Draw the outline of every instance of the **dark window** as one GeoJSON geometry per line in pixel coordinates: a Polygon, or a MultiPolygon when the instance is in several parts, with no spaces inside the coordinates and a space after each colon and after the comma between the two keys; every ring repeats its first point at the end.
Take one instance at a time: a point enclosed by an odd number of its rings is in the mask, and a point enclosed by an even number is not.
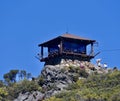
{"type": "Polygon", "coordinates": [[[49,47],[49,51],[50,53],[54,53],[59,51],[59,49],[58,45],[53,46],[49,47]]]}
{"type": "Polygon", "coordinates": [[[86,53],[86,45],[82,44],[75,43],[71,42],[64,42],[63,46],[63,50],[66,52],[70,52],[81,53],[86,53]]]}

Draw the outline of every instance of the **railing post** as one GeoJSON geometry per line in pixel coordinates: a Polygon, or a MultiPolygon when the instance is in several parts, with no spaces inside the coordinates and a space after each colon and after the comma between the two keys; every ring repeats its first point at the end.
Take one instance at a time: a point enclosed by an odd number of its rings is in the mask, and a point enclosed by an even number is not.
{"type": "Polygon", "coordinates": [[[43,58],[43,46],[41,46],[41,58],[43,58]]]}

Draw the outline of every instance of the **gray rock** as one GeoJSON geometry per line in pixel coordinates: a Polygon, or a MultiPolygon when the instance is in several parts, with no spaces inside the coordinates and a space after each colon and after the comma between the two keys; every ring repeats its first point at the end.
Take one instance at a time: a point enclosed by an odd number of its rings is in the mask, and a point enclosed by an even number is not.
{"type": "Polygon", "coordinates": [[[30,94],[29,92],[28,92],[24,94],[22,94],[20,93],[17,99],[13,100],[16,101],[39,101],[37,100],[42,101],[44,97],[44,93],[43,95],[42,93],[38,91],[34,91],[34,92],[30,94]]]}
{"type": "MultiPolygon", "coordinates": [[[[41,75],[44,79],[44,81],[42,87],[44,91],[44,94],[38,91],[34,91],[31,93],[20,94],[18,98],[13,101],[24,101],[22,100],[27,101],[42,101],[43,98],[48,98],[56,94],[62,92],[60,91],[66,90],[63,88],[65,88],[70,84],[74,82],[73,79],[73,77],[77,76],[76,75],[80,76],[74,72],[76,71],[71,71],[70,73],[70,69],[69,66],[72,66],[74,68],[82,67],[80,66],[82,65],[86,71],[87,72],[90,74],[93,72],[92,67],[97,68],[94,65],[87,61],[82,61],[76,60],[72,61],[71,59],[62,59],[60,63],[61,64],[53,65],[45,65],[45,66],[42,71],[41,74],[41,75]]],[[[99,73],[103,72],[99,70],[99,71],[96,69],[98,72],[99,73]]],[[[79,77],[79,79],[83,79],[83,77],[79,77]]]]}
{"type": "Polygon", "coordinates": [[[66,87],[68,86],[66,84],[62,82],[62,83],[57,84],[57,87],[61,90],[62,90],[66,87]]]}
{"type": "Polygon", "coordinates": [[[13,100],[16,101],[22,101],[27,100],[29,95],[25,93],[26,94],[22,94],[20,93],[17,99],[13,100]]]}

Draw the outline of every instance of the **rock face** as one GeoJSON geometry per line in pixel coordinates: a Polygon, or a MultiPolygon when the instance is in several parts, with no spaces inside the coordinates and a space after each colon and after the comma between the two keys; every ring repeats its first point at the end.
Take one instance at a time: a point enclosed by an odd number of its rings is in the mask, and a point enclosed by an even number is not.
{"type": "Polygon", "coordinates": [[[66,59],[62,59],[60,63],[61,64],[53,65],[45,65],[38,80],[37,81],[42,87],[42,93],[38,91],[34,91],[31,93],[28,92],[24,94],[19,94],[19,97],[15,100],[13,101],[42,101],[43,98],[47,98],[61,92],[61,91],[65,90],[66,86],[67,88],[69,84],[73,83],[79,79],[81,79],[85,78],[90,74],[94,72],[101,73],[108,72],[104,70],[100,67],[98,67],[94,65],[87,61],[82,61],[74,60],[74,61],[69,59],[65,60],[66,59]]]}
{"type": "Polygon", "coordinates": [[[42,101],[44,97],[44,93],[43,95],[42,93],[37,91],[33,91],[32,93],[27,92],[24,94],[22,94],[20,93],[17,99],[13,100],[16,101],[42,101]]]}
{"type": "Polygon", "coordinates": [[[41,74],[41,80],[40,84],[42,82],[41,86],[42,86],[45,92],[45,98],[49,97],[64,90],[65,90],[66,86],[67,88],[69,84],[74,83],[79,77],[80,79],[86,77],[92,72],[95,67],[94,65],[87,61],[80,61],[76,60],[72,61],[71,59],[67,59],[67,60],[62,59],[60,64],[56,65],[52,66],[54,65],[45,65],[45,66],[42,71],[41,74]],[[89,69],[89,73],[88,71],[89,69]]]}

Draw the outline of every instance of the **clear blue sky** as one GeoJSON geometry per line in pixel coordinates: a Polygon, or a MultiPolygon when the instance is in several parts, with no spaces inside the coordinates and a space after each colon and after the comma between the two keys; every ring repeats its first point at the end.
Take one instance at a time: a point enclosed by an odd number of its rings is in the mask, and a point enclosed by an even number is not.
{"type": "MultiPolygon", "coordinates": [[[[68,32],[79,36],[86,37],[97,40],[99,43],[99,47],[95,47],[96,51],[103,50],[105,50],[120,49],[120,44],[119,46],[120,40],[120,0],[0,0],[0,79],[2,79],[3,75],[12,69],[19,69],[19,70],[23,69],[33,74],[33,76],[38,76],[43,66],[43,63],[40,63],[35,57],[35,56],[39,51],[39,49],[38,44],[55,37],[60,35],[68,31],[68,32]]],[[[119,56],[120,58],[120,50],[116,51],[105,51],[100,54],[95,58],[102,58],[102,62],[106,62],[110,67],[114,67],[115,66],[120,67],[119,56]]]]}

